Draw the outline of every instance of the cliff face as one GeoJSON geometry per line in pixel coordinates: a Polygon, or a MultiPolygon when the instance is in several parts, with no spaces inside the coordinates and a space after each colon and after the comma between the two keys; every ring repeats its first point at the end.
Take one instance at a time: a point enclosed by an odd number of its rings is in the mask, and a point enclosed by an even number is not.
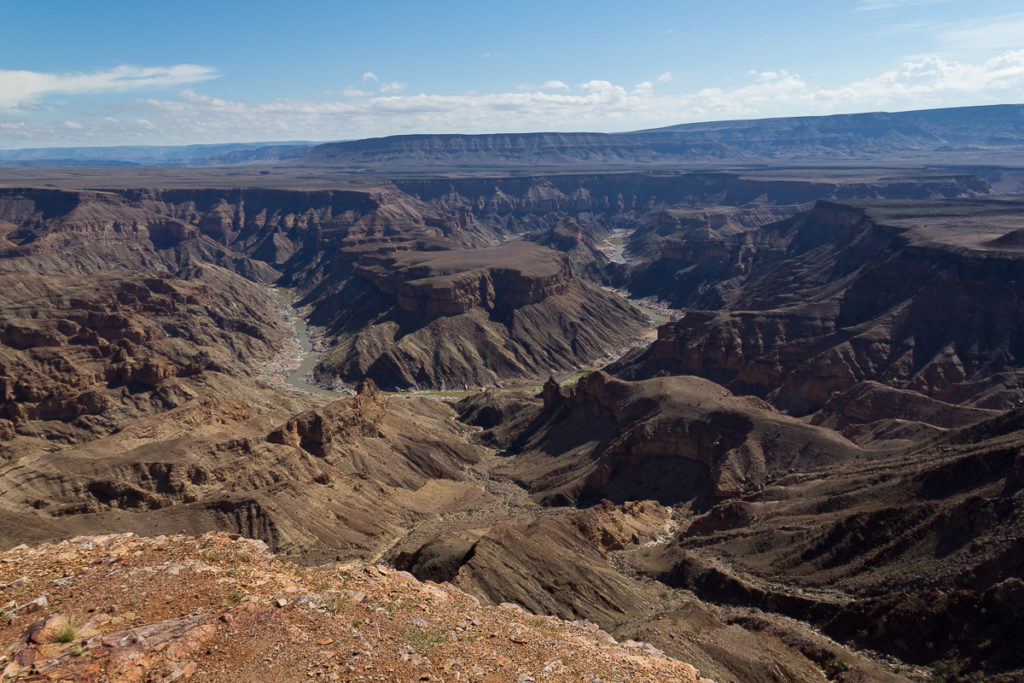
{"type": "Polygon", "coordinates": [[[822,198],[918,198],[955,197],[990,192],[987,182],[977,176],[957,174],[909,178],[874,176],[835,179],[808,177],[785,178],[721,172],[647,172],[568,174],[544,176],[397,180],[394,184],[403,192],[447,211],[472,215],[478,219],[500,220],[514,215],[519,232],[546,213],[559,212],[563,215],[590,214],[605,219],[618,215],[642,215],[650,211],[668,208],[689,209],[711,206],[742,207],[751,212],[760,206],[784,206],[807,205],[822,198]]]}
{"type": "Polygon", "coordinates": [[[540,303],[549,297],[567,293],[574,276],[567,259],[550,250],[519,242],[490,248],[436,252],[408,252],[379,257],[363,256],[355,267],[357,275],[367,278],[383,293],[394,296],[400,309],[407,312],[431,315],[458,315],[478,306],[488,311],[505,310],[540,303]]]}
{"type": "Polygon", "coordinates": [[[0,416],[9,427],[9,435],[47,436],[71,442],[109,432],[129,418],[168,408],[182,399],[167,392],[161,399],[157,390],[165,381],[202,382],[210,373],[243,375],[259,373],[261,365],[273,359],[290,332],[279,318],[263,316],[272,301],[267,291],[236,275],[210,266],[185,281],[164,273],[138,278],[122,271],[91,276],[54,275],[46,276],[23,272],[0,272],[0,416]]]}
{"type": "MultiPolygon", "coordinates": [[[[480,248],[499,239],[495,229],[430,205],[390,186],[367,192],[247,190],[127,190],[116,192],[57,192],[42,190],[6,190],[0,193],[0,255],[11,268],[48,273],[96,273],[114,266],[145,272],[160,269],[189,280],[196,275],[198,264],[213,263],[260,282],[281,280],[299,290],[310,309],[310,321],[327,329],[328,354],[316,373],[325,382],[356,383],[367,375],[390,388],[461,386],[526,378],[587,363],[634,342],[646,321],[617,298],[579,281],[566,258],[545,247],[519,242],[480,248]]],[[[113,381],[124,385],[139,377],[155,383],[175,375],[149,366],[112,375],[113,381]]],[[[29,344],[29,331],[10,325],[5,337],[15,344],[29,344]]],[[[83,409],[99,409],[95,401],[83,403],[83,409]]],[[[267,309],[261,315],[277,320],[267,309]]]]}
{"type": "Polygon", "coordinates": [[[1016,203],[882,204],[874,206],[821,202],[811,211],[740,238],[719,240],[704,250],[691,241],[688,257],[697,263],[686,271],[692,288],[678,290],[693,306],[712,304],[725,310],[689,312],[682,320],[661,327],[657,342],[640,358],[626,362],[618,369],[624,377],[644,376],[661,371],[700,374],[738,391],[762,395],[786,410],[802,415],[820,409],[832,395],[869,380],[941,401],[986,409],[1006,409],[1016,402],[1024,343],[1012,321],[1021,318],[1023,262],[1014,251],[985,246],[992,235],[976,227],[980,220],[991,231],[1007,231],[1022,214],[1016,203]]]}
{"type": "MultiPolygon", "coordinates": [[[[564,258],[540,246],[508,244],[496,250],[537,253],[537,263],[551,266],[542,272],[500,266],[422,277],[407,274],[417,279],[400,282],[380,276],[368,265],[367,277],[349,280],[341,291],[347,303],[337,308],[334,326],[328,328],[333,344],[318,369],[325,381],[339,378],[350,383],[367,376],[385,388],[463,387],[532,380],[551,372],[587,364],[637,342],[646,323],[644,316],[624,302],[575,277],[564,258]]],[[[407,257],[418,261],[419,254],[407,257]]]]}

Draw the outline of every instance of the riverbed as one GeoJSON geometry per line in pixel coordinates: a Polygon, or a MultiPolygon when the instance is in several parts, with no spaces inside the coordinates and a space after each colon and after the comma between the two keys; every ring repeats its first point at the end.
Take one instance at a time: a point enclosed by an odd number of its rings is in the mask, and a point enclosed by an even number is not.
{"type": "Polygon", "coordinates": [[[332,396],[341,396],[345,394],[313,384],[309,380],[315,366],[319,359],[319,354],[314,352],[306,321],[300,316],[293,304],[293,298],[291,292],[283,288],[275,289],[294,331],[295,338],[298,344],[299,350],[298,366],[284,377],[284,382],[288,385],[304,391],[332,396]]]}

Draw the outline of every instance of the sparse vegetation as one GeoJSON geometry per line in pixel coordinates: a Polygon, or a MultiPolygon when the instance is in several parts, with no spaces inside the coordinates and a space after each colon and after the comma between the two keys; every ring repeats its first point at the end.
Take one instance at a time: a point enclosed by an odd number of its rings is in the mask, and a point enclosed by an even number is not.
{"type": "Polygon", "coordinates": [[[65,617],[63,623],[53,636],[54,641],[60,643],[70,643],[76,640],[81,632],[81,628],[77,621],[70,617],[65,617]]]}
{"type": "Polygon", "coordinates": [[[423,628],[419,627],[413,628],[402,630],[402,636],[415,651],[422,656],[426,657],[434,654],[437,650],[445,641],[445,636],[441,629],[434,627],[423,628]]]}
{"type": "Polygon", "coordinates": [[[324,605],[327,610],[335,614],[340,613],[344,605],[344,600],[338,593],[332,593],[324,596],[324,605]]]}

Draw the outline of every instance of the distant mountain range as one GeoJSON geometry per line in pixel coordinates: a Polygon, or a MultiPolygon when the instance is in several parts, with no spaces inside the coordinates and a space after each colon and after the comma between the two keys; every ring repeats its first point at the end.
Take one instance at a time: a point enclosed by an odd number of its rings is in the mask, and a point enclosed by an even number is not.
{"type": "Polygon", "coordinates": [[[180,147],[124,147],[29,149],[0,151],[0,164],[80,166],[131,164],[158,166],[191,166],[273,164],[321,166],[370,171],[433,168],[565,167],[805,163],[816,164],[856,162],[889,163],[1024,163],[1024,104],[1010,104],[888,113],[875,113],[694,123],[625,133],[528,133],[472,135],[454,134],[404,135],[320,144],[303,142],[196,145],[180,147]]]}
{"type": "Polygon", "coordinates": [[[0,165],[61,166],[116,166],[132,165],[155,166],[191,166],[238,165],[286,161],[300,157],[314,147],[314,142],[286,142],[233,143],[178,146],[134,146],[31,148],[8,150],[0,150],[0,165]]]}

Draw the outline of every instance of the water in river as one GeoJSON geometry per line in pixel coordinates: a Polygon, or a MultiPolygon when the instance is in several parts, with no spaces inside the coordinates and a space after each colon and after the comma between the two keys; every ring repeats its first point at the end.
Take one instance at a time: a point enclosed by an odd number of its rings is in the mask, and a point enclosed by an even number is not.
{"type": "Polygon", "coordinates": [[[287,384],[300,390],[334,396],[343,395],[338,392],[318,386],[307,381],[307,376],[311,373],[317,362],[318,358],[317,354],[313,353],[312,344],[308,332],[306,321],[301,318],[293,305],[291,293],[283,288],[277,288],[276,290],[287,313],[294,330],[300,349],[300,365],[284,379],[287,384]]]}
{"type": "Polygon", "coordinates": [[[622,264],[626,263],[624,252],[625,246],[625,240],[630,231],[626,229],[614,229],[608,239],[613,247],[609,256],[613,262],[622,264]]]}

